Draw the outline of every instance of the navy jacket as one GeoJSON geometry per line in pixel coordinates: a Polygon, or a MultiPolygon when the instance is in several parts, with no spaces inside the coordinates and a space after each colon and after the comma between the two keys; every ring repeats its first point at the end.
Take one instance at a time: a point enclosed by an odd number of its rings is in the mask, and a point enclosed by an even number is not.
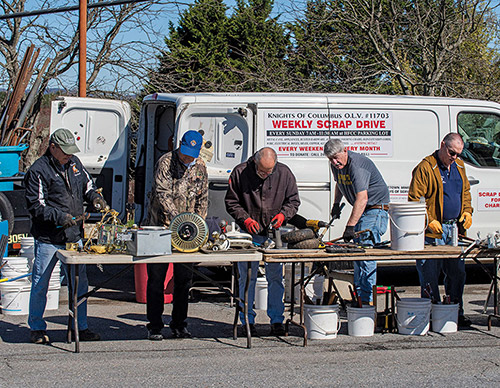
{"type": "Polygon", "coordinates": [[[79,222],[74,226],[67,228],[61,227],[66,214],[70,214],[77,217],[83,214],[85,200],[91,203],[100,194],[95,191],[95,186],[90,175],[77,157],[73,155],[68,163],[67,174],[63,173],[57,160],[48,152],[34,162],[27,172],[24,179],[28,209],[32,217],[31,233],[35,239],[45,243],[58,244],[64,244],[68,242],[76,242],[83,238],[83,222],[79,222]]]}

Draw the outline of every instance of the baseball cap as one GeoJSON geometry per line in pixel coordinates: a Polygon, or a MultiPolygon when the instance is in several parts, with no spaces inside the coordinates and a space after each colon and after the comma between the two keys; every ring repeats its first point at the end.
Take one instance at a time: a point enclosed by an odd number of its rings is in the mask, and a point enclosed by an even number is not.
{"type": "Polygon", "coordinates": [[[194,158],[198,158],[203,141],[202,135],[198,132],[193,130],[188,130],[183,136],[181,142],[180,148],[180,152],[185,155],[190,156],[194,158]]]}
{"type": "Polygon", "coordinates": [[[70,155],[80,152],[80,150],[75,143],[75,139],[72,133],[67,129],[63,128],[59,128],[51,135],[50,139],[50,143],[53,143],[59,146],[64,153],[70,155]]]}

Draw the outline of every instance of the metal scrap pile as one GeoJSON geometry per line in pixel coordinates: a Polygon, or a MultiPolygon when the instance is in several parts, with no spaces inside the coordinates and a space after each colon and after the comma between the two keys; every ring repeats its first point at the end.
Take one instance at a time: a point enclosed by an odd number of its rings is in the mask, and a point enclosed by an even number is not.
{"type": "Polygon", "coordinates": [[[31,132],[32,128],[25,128],[24,126],[39,90],[43,75],[50,61],[49,57],[46,59],[34,82],[28,95],[23,101],[28,84],[33,74],[35,63],[39,55],[40,49],[35,50],[35,46],[31,45],[27,50],[25,54],[16,80],[12,89],[9,90],[5,99],[1,107],[0,124],[1,137],[0,138],[0,145],[5,146],[16,146],[26,139],[27,135],[31,132]]]}

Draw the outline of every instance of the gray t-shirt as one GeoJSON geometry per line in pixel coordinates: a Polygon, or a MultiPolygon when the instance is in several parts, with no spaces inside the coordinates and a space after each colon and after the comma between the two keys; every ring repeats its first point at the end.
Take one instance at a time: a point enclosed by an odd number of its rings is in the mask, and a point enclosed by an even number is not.
{"type": "Polygon", "coordinates": [[[331,165],[331,169],[335,180],[341,192],[350,204],[353,205],[356,198],[356,194],[367,189],[368,195],[368,200],[367,207],[375,205],[385,204],[389,204],[389,190],[382,176],[373,162],[366,156],[348,150],[348,160],[346,165],[343,169],[339,170],[335,168],[331,165]]]}

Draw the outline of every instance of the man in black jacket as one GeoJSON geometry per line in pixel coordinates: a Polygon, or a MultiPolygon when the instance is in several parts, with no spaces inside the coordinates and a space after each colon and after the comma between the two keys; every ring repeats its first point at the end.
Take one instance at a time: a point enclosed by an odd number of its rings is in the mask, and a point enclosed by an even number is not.
{"type": "MultiPolygon", "coordinates": [[[[277,161],[277,156],[273,148],[265,147],[260,150],[246,162],[235,167],[229,178],[229,185],[225,199],[226,209],[243,231],[248,231],[252,236],[254,243],[261,244],[267,239],[267,229],[270,227],[278,229],[297,213],[300,202],[295,176],[287,166],[277,161]]],[[[268,283],[268,304],[267,313],[271,322],[271,335],[283,335],[285,331],[282,323],[284,318],[284,309],[283,296],[284,292],[282,263],[266,263],[266,276],[268,283]]],[[[249,318],[250,331],[253,336],[257,335],[254,323],[255,313],[252,307],[254,301],[258,262],[251,262],[252,272],[248,294],[249,318]]],[[[243,296],[247,276],[240,276],[246,274],[247,262],[238,264],[239,274],[240,296],[243,296]]],[[[240,313],[240,319],[245,326],[244,315],[240,313]]]]}
{"type": "MultiPolygon", "coordinates": [[[[74,154],[80,151],[76,145],[74,136],[69,130],[61,128],[55,131],[50,138],[48,148],[45,154],[32,164],[25,176],[26,201],[32,218],[31,233],[35,240],[35,255],[32,272],[32,283],[30,299],[28,324],[31,330],[31,342],[39,344],[49,343],[50,340],[46,332],[46,323],[43,318],[50,278],[55,265],[59,263],[55,253],[58,249],[64,249],[66,243],[80,243],[83,236],[83,221],[76,221],[83,213],[83,201],[89,201],[98,211],[109,207],[97,191],[89,173],[85,169],[80,161],[74,154]]],[[[79,325],[79,338],[83,341],[93,341],[101,339],[99,335],[90,331],[87,324],[87,306],[85,301],[78,307],[79,325]]],[[[78,294],[82,295],[88,291],[88,283],[85,266],[81,264],[78,294]]]]}

